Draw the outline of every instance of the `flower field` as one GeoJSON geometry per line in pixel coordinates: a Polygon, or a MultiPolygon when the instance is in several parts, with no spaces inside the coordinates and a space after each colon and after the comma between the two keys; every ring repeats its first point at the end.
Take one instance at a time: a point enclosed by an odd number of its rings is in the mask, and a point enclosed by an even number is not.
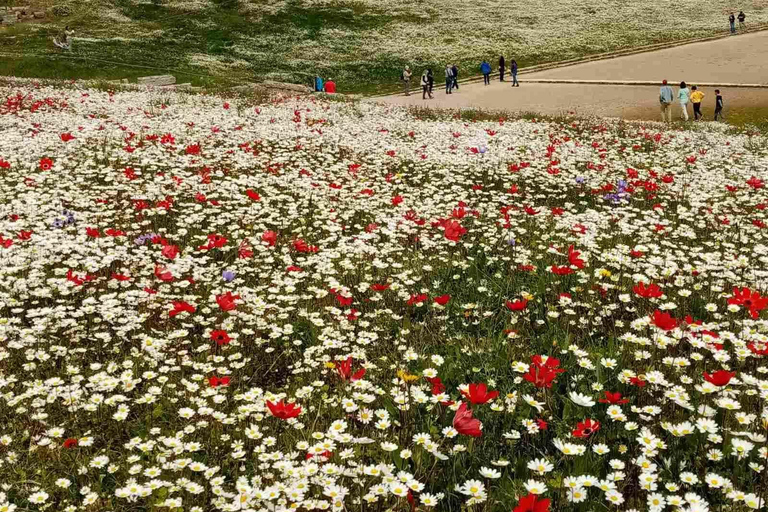
{"type": "Polygon", "coordinates": [[[744,511],[762,508],[768,492],[766,430],[768,423],[768,144],[764,136],[734,133],[704,125],[694,131],[581,119],[470,121],[454,118],[420,119],[406,109],[288,97],[263,105],[219,97],[46,87],[29,83],[0,89],[0,287],[0,511],[270,511],[297,510],[412,511],[744,511]]]}

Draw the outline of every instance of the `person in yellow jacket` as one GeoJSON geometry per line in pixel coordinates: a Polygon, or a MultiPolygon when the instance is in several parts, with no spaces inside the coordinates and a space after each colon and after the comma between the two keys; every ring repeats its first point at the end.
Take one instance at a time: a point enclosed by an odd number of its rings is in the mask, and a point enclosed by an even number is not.
{"type": "Polygon", "coordinates": [[[701,111],[701,103],[705,95],[704,93],[698,90],[696,86],[692,86],[691,90],[690,99],[693,105],[694,117],[696,121],[703,118],[701,111]]]}

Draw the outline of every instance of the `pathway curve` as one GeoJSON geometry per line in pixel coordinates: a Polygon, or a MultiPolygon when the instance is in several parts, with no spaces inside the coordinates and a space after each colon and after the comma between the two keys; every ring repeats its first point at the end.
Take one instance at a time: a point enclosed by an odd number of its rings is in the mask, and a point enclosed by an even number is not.
{"type": "MultiPolygon", "coordinates": [[[[461,85],[459,90],[450,95],[445,94],[437,81],[435,99],[423,101],[419,90],[408,97],[401,95],[389,96],[372,100],[396,104],[426,106],[442,108],[476,108],[560,114],[571,112],[583,115],[596,115],[634,119],[658,119],[658,87],[599,85],[525,83],[526,78],[548,79],[609,80],[660,80],[667,78],[673,85],[682,79],[693,85],[696,81],[710,83],[768,83],[768,58],[765,50],[768,46],[768,30],[650,52],[579,64],[565,67],[519,75],[523,86],[511,89],[509,82],[500,83],[497,77],[489,86],[476,82],[461,85]]],[[[727,108],[731,110],[751,108],[768,109],[768,89],[723,89],[727,108]]],[[[704,112],[712,112],[714,104],[714,91],[705,88],[704,112]]]]}

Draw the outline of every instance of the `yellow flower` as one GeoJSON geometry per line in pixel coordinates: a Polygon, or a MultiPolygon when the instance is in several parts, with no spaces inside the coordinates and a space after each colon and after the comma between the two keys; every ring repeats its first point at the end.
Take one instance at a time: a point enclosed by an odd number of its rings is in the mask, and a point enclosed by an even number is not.
{"type": "Polygon", "coordinates": [[[602,277],[611,277],[611,275],[612,275],[610,271],[606,269],[600,269],[600,271],[599,272],[602,277]]]}
{"type": "Polygon", "coordinates": [[[327,362],[323,365],[325,365],[325,368],[331,369],[335,368],[335,364],[332,362],[327,362]]]}
{"type": "Polygon", "coordinates": [[[522,292],[521,295],[524,299],[529,300],[529,301],[534,299],[534,296],[531,294],[527,292],[522,292]]]}
{"type": "Polygon", "coordinates": [[[398,377],[404,381],[404,382],[409,383],[413,382],[419,379],[419,377],[420,376],[407,373],[405,370],[398,370],[397,375],[398,377]]]}

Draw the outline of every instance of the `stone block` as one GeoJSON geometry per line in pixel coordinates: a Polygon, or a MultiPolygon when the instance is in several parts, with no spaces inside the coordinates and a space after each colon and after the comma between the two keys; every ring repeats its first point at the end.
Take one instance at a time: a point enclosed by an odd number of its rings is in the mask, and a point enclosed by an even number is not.
{"type": "Polygon", "coordinates": [[[176,78],[171,75],[156,75],[152,76],[139,77],[136,82],[141,85],[163,86],[170,85],[174,85],[176,82],[176,78]]]}
{"type": "Polygon", "coordinates": [[[33,13],[34,18],[37,19],[42,19],[45,17],[45,13],[41,11],[37,11],[33,13]]]}

